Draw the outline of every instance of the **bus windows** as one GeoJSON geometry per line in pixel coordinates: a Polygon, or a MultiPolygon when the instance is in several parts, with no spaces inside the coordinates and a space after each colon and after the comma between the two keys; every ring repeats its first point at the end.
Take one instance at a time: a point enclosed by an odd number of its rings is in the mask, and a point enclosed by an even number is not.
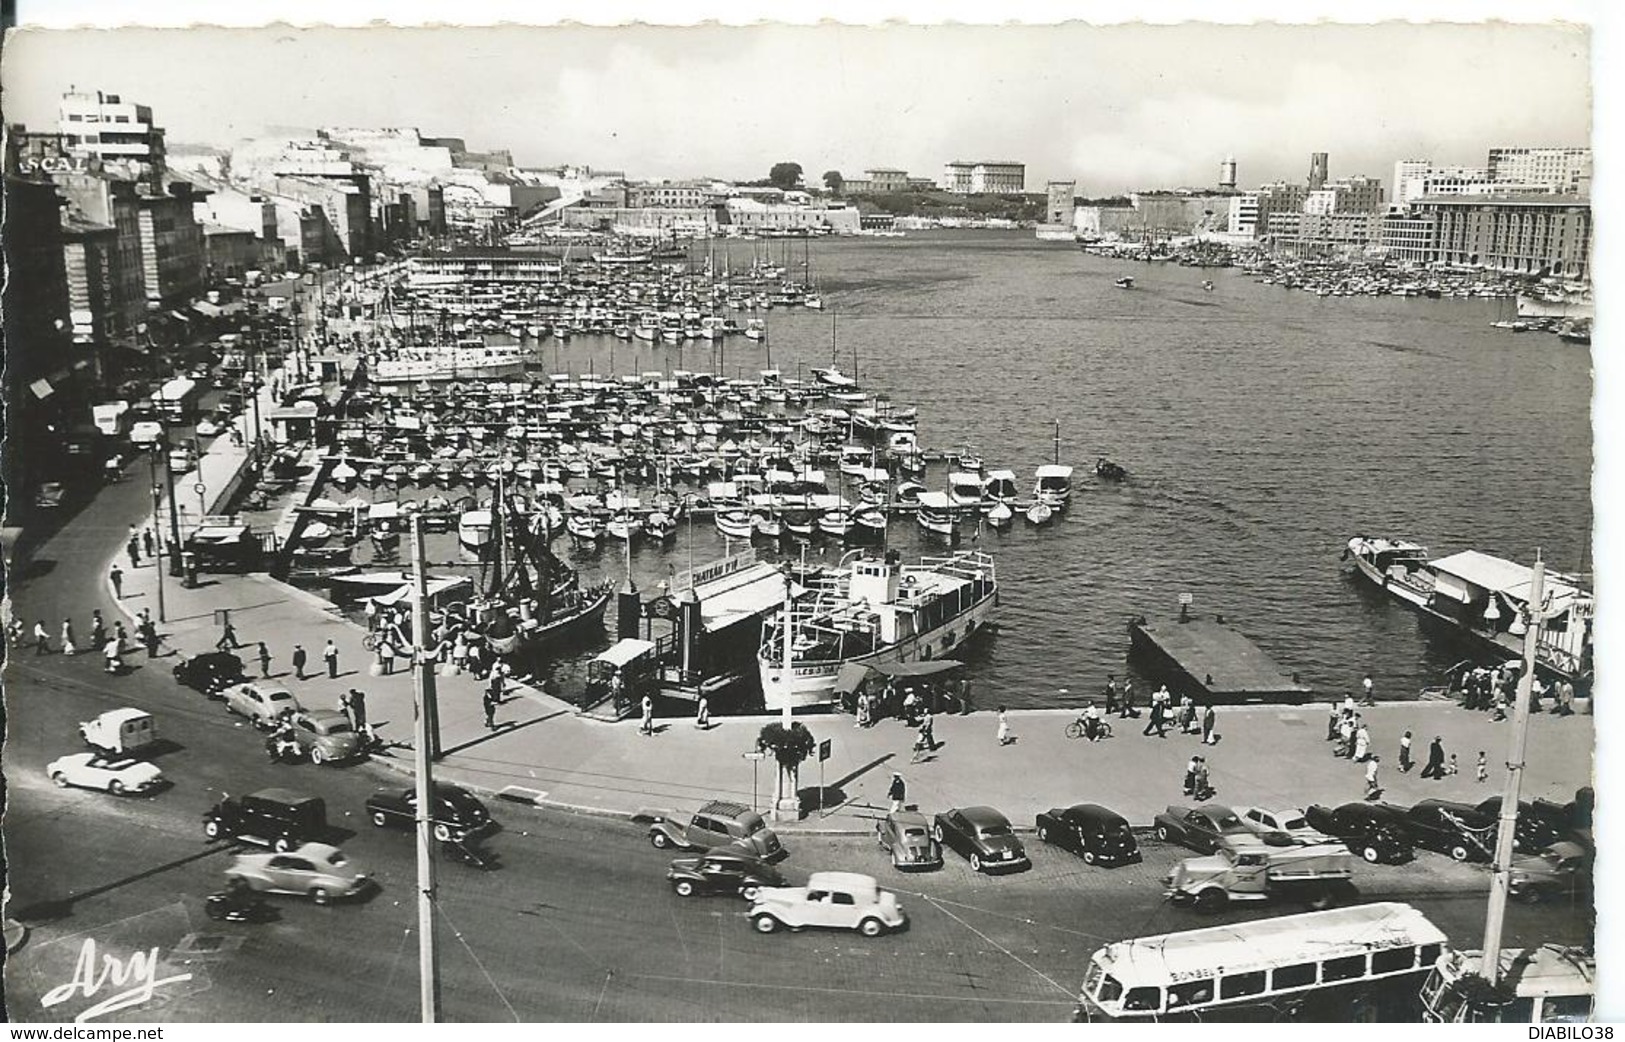
{"type": "Polygon", "coordinates": [[[1277,967],[1273,972],[1273,990],[1283,990],[1313,985],[1317,982],[1318,964],[1313,962],[1277,967]]]}
{"type": "Polygon", "coordinates": [[[1420,955],[1418,965],[1424,967],[1431,967],[1437,962],[1442,950],[1442,946],[1438,944],[1424,944],[1419,947],[1420,955]]]}
{"type": "Polygon", "coordinates": [[[1366,968],[1366,955],[1355,955],[1325,960],[1323,964],[1322,981],[1329,982],[1356,979],[1364,975],[1366,968]]]}
{"type": "Polygon", "coordinates": [[[1266,990],[1266,974],[1262,971],[1238,974],[1222,977],[1220,983],[1220,997],[1226,999],[1246,997],[1261,994],[1266,990]]]}
{"type": "Polygon", "coordinates": [[[1371,973],[1376,974],[1384,974],[1409,970],[1415,968],[1415,948],[1405,947],[1374,952],[1371,956],[1371,973]]]}
{"type": "MultiPolygon", "coordinates": [[[[1155,1011],[1160,1009],[1161,1003],[1160,989],[1155,987],[1138,987],[1129,990],[1124,1000],[1123,1007],[1126,1011],[1155,1011]]],[[[1115,983],[1112,979],[1107,977],[1108,985],[1115,983]]]]}
{"type": "Polygon", "coordinates": [[[1168,1006],[1170,1010],[1188,1005],[1211,1002],[1213,998],[1213,981],[1209,979],[1201,979],[1170,985],[1168,989],[1168,1006]]]}
{"type": "Polygon", "coordinates": [[[1540,1020],[1544,1023],[1583,1023],[1591,1020],[1593,1000],[1590,995],[1576,995],[1574,996],[1547,996],[1543,1002],[1540,1020]]]}

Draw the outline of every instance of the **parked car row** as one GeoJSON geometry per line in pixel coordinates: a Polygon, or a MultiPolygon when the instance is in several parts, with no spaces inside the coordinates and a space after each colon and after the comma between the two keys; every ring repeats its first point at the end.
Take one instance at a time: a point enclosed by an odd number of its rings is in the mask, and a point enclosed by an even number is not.
{"type": "Polygon", "coordinates": [[[279,731],[280,744],[288,749],[286,758],[308,758],[312,764],[340,763],[359,758],[364,748],[363,736],[356,732],[345,714],[334,710],[309,709],[284,685],[266,680],[250,680],[245,674],[243,660],[228,652],[219,651],[183,659],[171,669],[176,682],[195,690],[209,698],[219,700],[228,712],[244,717],[261,731],[279,731]]]}

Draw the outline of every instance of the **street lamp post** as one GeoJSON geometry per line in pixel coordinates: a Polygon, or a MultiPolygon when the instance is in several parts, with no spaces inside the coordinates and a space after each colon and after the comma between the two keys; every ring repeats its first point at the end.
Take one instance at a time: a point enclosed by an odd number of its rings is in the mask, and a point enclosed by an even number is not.
{"type": "MultiPolygon", "coordinates": [[[[157,597],[158,619],[161,623],[166,621],[163,577],[164,567],[164,540],[160,538],[155,541],[155,567],[157,582],[157,597]]],[[[153,526],[160,526],[160,512],[163,487],[157,480],[156,462],[149,453],[149,471],[151,479],[150,485],[153,505],[153,526]]]]}
{"type": "Polygon", "coordinates": [[[165,487],[169,510],[170,532],[171,537],[169,567],[170,574],[177,577],[182,574],[182,563],[180,557],[181,545],[178,512],[174,486],[174,476],[169,457],[169,445],[166,438],[154,444],[154,451],[162,453],[164,457],[165,487]]]}

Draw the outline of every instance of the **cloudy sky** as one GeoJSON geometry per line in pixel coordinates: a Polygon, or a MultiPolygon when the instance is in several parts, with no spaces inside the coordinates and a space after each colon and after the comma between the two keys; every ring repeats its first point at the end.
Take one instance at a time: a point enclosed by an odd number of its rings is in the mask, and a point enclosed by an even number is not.
{"type": "Polygon", "coordinates": [[[1017,159],[1027,163],[1029,190],[1052,178],[1076,178],[1081,194],[1214,183],[1221,158],[1234,153],[1244,186],[1282,177],[1303,180],[1310,151],[1330,152],[1332,174],[1367,173],[1387,179],[1396,158],[1427,157],[1443,163],[1480,163],[1492,145],[1577,145],[1590,140],[1590,37],[1584,28],[1531,25],[1217,26],[1073,25],[1050,26],[821,26],[433,29],[339,29],[32,31],[9,38],[3,64],[6,118],[39,128],[54,125],[58,95],[72,84],[151,104],[171,141],[226,144],[274,125],[408,125],[428,135],[462,136],[472,148],[509,147],[523,166],[581,162],[644,177],[761,177],[779,159],[800,162],[811,180],[832,167],[854,177],[866,166],[894,166],[934,178],[949,158],[1017,159]]]}

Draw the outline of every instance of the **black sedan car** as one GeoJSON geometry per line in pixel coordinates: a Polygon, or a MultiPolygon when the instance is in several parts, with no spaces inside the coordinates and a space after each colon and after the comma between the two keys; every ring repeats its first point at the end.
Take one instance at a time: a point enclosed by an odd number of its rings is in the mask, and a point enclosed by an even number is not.
{"type": "Polygon", "coordinates": [[[1385,803],[1350,802],[1333,809],[1314,804],[1305,810],[1305,819],[1311,827],[1344,843],[1354,853],[1371,863],[1403,863],[1413,856],[1408,819],[1404,809],[1385,803]]]}
{"type": "Polygon", "coordinates": [[[932,837],[944,846],[966,857],[973,871],[988,871],[1029,867],[1030,862],[1021,843],[1014,834],[1008,819],[999,811],[985,805],[939,811],[933,818],[932,837]]]}
{"type": "Polygon", "coordinates": [[[1141,861],[1141,856],[1129,825],[1121,815],[1095,804],[1083,803],[1064,808],[1054,808],[1036,815],[1037,833],[1040,840],[1072,851],[1082,857],[1085,863],[1113,866],[1141,861]]]}
{"type": "MultiPolygon", "coordinates": [[[[1571,828],[1568,810],[1562,805],[1543,800],[1519,801],[1515,837],[1515,848],[1518,853],[1538,854],[1554,844],[1564,840],[1571,828]]],[[[1502,805],[1502,796],[1492,796],[1478,803],[1474,809],[1487,817],[1498,819],[1502,805]]]]}
{"type": "MultiPolygon", "coordinates": [[[[435,783],[436,806],[433,830],[434,838],[442,842],[461,839],[483,831],[493,825],[488,809],[478,798],[459,786],[447,783],[435,783]]],[[[411,828],[416,820],[417,793],[415,788],[380,789],[366,800],[365,811],[375,827],[397,826],[411,828]]]]}
{"type": "Polygon", "coordinates": [[[676,894],[683,897],[724,893],[737,895],[753,901],[763,887],[783,887],[787,883],[776,868],[757,858],[738,851],[714,850],[697,856],[673,859],[667,873],[667,878],[676,894]]]}
{"type": "Polygon", "coordinates": [[[1418,802],[1406,812],[1407,826],[1412,843],[1417,847],[1445,854],[1458,861],[1488,861],[1493,859],[1497,829],[1497,820],[1464,803],[1431,799],[1418,802]]]}
{"type": "Polygon", "coordinates": [[[212,698],[220,697],[223,691],[232,686],[246,681],[243,659],[228,652],[216,651],[187,658],[183,657],[172,669],[172,674],[176,682],[212,698]]]}
{"type": "Polygon", "coordinates": [[[1154,818],[1155,833],[1158,839],[1167,842],[1175,842],[1202,853],[1214,853],[1224,837],[1236,835],[1259,836],[1267,845],[1278,846],[1293,845],[1289,834],[1276,832],[1259,832],[1245,823],[1228,807],[1210,804],[1195,808],[1172,804],[1154,818]]]}

